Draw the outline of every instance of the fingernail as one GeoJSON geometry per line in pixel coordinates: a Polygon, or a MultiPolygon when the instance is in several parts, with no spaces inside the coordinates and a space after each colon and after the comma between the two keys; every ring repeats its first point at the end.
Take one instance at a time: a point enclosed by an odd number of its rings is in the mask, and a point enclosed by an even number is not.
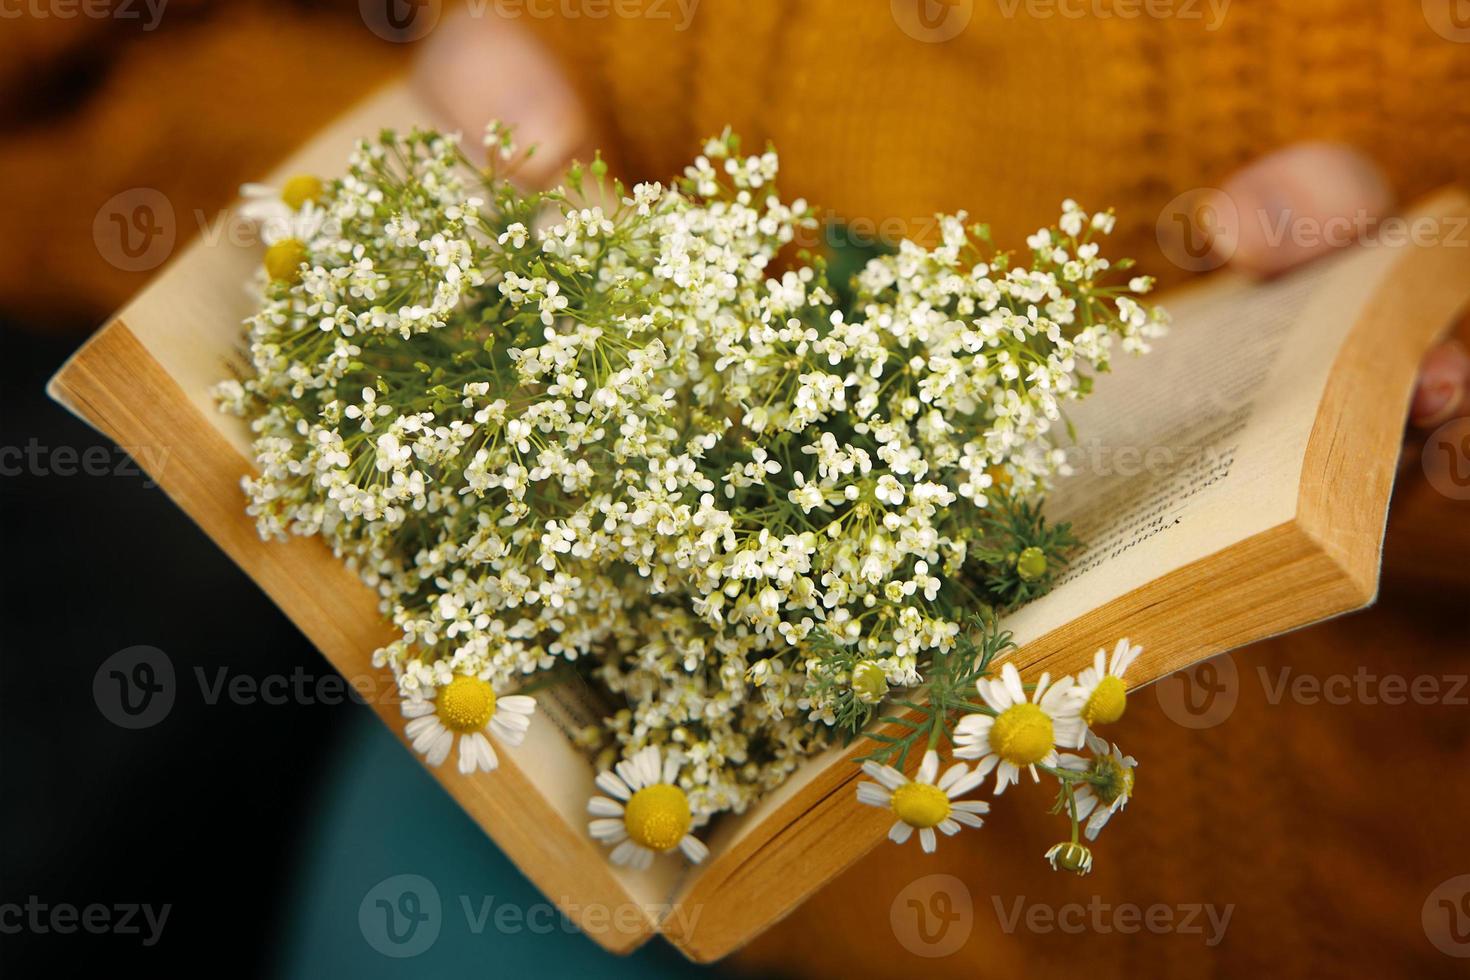
{"type": "Polygon", "coordinates": [[[1414,424],[1425,427],[1433,427],[1451,418],[1459,409],[1464,397],[1464,387],[1462,383],[1446,382],[1440,382],[1422,386],[1416,393],[1412,415],[1414,424]]]}

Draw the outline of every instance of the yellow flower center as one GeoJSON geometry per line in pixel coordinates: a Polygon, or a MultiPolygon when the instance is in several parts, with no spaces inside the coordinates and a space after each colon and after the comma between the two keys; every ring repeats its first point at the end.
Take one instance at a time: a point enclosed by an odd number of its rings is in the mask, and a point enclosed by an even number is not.
{"type": "Polygon", "coordinates": [[[1054,731],[1052,721],[1040,707],[1029,702],[1015,705],[1003,712],[996,718],[989,737],[991,747],[1002,759],[1019,767],[1029,766],[1042,761],[1054,748],[1054,731]]]}
{"type": "Polygon", "coordinates": [[[495,713],[496,699],[493,689],[488,682],[466,675],[458,675],[439,692],[436,699],[436,713],[445,727],[459,734],[466,734],[483,730],[495,713]]]}
{"type": "Polygon", "coordinates": [[[641,845],[655,851],[664,852],[676,847],[690,829],[692,817],[687,797],[679,787],[668,784],[656,784],[642,788],[634,794],[625,807],[624,824],[630,838],[641,845]]]}
{"type": "Polygon", "coordinates": [[[928,828],[936,826],[948,817],[951,809],[949,800],[945,793],[933,785],[910,782],[893,791],[890,806],[895,815],[906,824],[918,828],[928,828]]]}
{"type": "Polygon", "coordinates": [[[282,201],[294,210],[299,210],[309,201],[319,201],[323,193],[324,187],[320,179],[312,175],[298,175],[287,180],[282,189],[282,201]]]}
{"type": "Polygon", "coordinates": [[[295,238],[288,238],[277,242],[269,247],[265,255],[264,263],[269,276],[274,280],[293,284],[300,281],[301,276],[300,267],[307,259],[307,250],[305,244],[295,238]]]}
{"type": "Polygon", "coordinates": [[[1113,675],[1106,675],[1097,686],[1085,705],[1082,712],[1083,720],[1090,726],[1098,724],[1109,724],[1117,721],[1123,716],[1126,706],[1126,691],[1121,679],[1113,675]]]}

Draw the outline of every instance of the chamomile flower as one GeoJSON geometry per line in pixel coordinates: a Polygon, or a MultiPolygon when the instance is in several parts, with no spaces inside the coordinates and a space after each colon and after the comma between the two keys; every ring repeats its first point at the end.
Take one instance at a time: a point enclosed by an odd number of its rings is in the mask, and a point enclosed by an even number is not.
{"type": "Polygon", "coordinates": [[[1073,789],[1078,821],[1086,820],[1085,833],[1088,840],[1096,840],[1101,831],[1115,813],[1125,808],[1134,788],[1136,761],[1133,757],[1124,755],[1116,745],[1110,745],[1089,731],[1086,743],[1094,758],[1089,759],[1070,754],[1061,754],[1059,763],[1062,768],[1086,772],[1088,779],[1073,789]]]}
{"type": "Polygon", "coordinates": [[[416,698],[405,701],[400,709],[409,720],[405,730],[414,750],[424,755],[430,765],[438,766],[446,759],[457,735],[459,740],[458,769],[467,776],[477,770],[492,771],[498,766],[498,758],[486,732],[512,748],[521,744],[535,709],[535,699],[524,695],[497,696],[489,682],[476,677],[460,673],[438,690],[433,698],[416,698]]]}
{"type": "Polygon", "coordinates": [[[1044,856],[1051,863],[1053,870],[1069,870],[1081,875],[1086,875],[1091,871],[1093,858],[1090,849],[1078,842],[1072,841],[1057,844],[1050,848],[1044,856]]]}
{"type": "Polygon", "coordinates": [[[983,678],[976,684],[980,695],[996,715],[971,714],[958,721],[955,731],[956,758],[979,759],[976,770],[983,775],[995,769],[997,773],[995,792],[1000,795],[1009,785],[1018,781],[1022,769],[1029,769],[1035,779],[1037,764],[1055,765],[1058,759],[1057,746],[1080,745],[1084,728],[1079,715],[1080,705],[1072,695],[1073,678],[1065,677],[1052,685],[1049,674],[1043,674],[1036,684],[1032,699],[1028,700],[1019,673],[1013,664],[1006,662],[998,679],[983,678]]]}
{"type": "Polygon", "coordinates": [[[936,830],[949,836],[957,833],[963,825],[979,828],[984,823],[980,815],[989,812],[989,804],[981,801],[966,801],[955,799],[973,789],[985,779],[986,771],[972,770],[964,763],[953,764],[938,779],[939,759],[937,752],[930,750],[925,753],[918,772],[912,781],[892,767],[869,761],[863,764],[863,772],[877,781],[859,783],[856,799],[861,803],[890,809],[897,819],[890,830],[889,838],[899,844],[905,843],[917,828],[923,852],[932,853],[936,848],[936,830]]]}
{"type": "Polygon", "coordinates": [[[615,769],[597,774],[596,783],[608,796],[593,796],[588,802],[588,811],[595,819],[589,822],[589,833],[602,843],[614,845],[610,858],[616,864],[629,866],[636,870],[647,869],[656,855],[678,848],[691,863],[700,863],[709,854],[706,846],[690,833],[693,818],[688,795],[676,784],[680,761],[672,755],[662,759],[658,747],[648,746],[617,764],[615,769]]]}
{"type": "Polygon", "coordinates": [[[1089,726],[1114,723],[1122,717],[1126,708],[1126,690],[1122,677],[1142,651],[1142,647],[1131,645],[1126,637],[1117,642],[1109,662],[1105,651],[1101,648],[1096,651],[1093,665],[1079,673],[1073,695],[1078,699],[1082,721],[1089,726]]]}

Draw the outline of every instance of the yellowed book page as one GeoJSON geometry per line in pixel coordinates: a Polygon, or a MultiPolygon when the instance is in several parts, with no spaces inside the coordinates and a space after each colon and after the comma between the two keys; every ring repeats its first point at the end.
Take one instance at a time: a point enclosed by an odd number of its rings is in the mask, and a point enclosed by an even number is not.
{"type": "Polygon", "coordinates": [[[1174,327],[1146,357],[1118,356],[1113,372],[1099,377],[1094,395],[1070,413],[1078,439],[1067,449],[1072,475],[1060,479],[1046,506],[1049,520],[1070,521],[1084,545],[1052,592],[1006,619],[1021,645],[1160,577],[1294,518],[1305,451],[1332,366],[1358,314],[1399,255],[1395,248],[1361,248],[1266,284],[1226,275],[1162,301],[1175,317],[1174,327]]]}

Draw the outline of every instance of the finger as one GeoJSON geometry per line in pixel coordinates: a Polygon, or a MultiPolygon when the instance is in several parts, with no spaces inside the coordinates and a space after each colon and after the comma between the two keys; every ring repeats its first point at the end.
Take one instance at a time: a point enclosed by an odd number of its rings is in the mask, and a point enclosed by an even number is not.
{"type": "Polygon", "coordinates": [[[445,128],[463,131],[465,150],[476,159],[484,152],[479,139],[487,123],[495,119],[515,126],[517,146],[523,149],[536,145],[536,153],[516,170],[518,181],[534,187],[554,182],[572,158],[588,158],[595,139],[588,112],[560,65],[528,28],[518,22],[461,8],[439,25],[423,47],[412,81],[420,95],[444,118],[445,128]]]}
{"type": "Polygon", "coordinates": [[[1411,406],[1411,422],[1416,426],[1434,427],[1470,408],[1466,401],[1466,393],[1470,388],[1470,355],[1459,341],[1452,340],[1442,344],[1430,352],[1423,361],[1418,385],[1411,406]]]}
{"type": "Polygon", "coordinates": [[[1276,275],[1349,243],[1393,206],[1393,196],[1385,177],[1371,161],[1353,148],[1338,144],[1304,143],[1276,152],[1239,171],[1222,188],[1236,206],[1239,224],[1238,239],[1232,258],[1234,265],[1256,275],[1276,275]]]}

